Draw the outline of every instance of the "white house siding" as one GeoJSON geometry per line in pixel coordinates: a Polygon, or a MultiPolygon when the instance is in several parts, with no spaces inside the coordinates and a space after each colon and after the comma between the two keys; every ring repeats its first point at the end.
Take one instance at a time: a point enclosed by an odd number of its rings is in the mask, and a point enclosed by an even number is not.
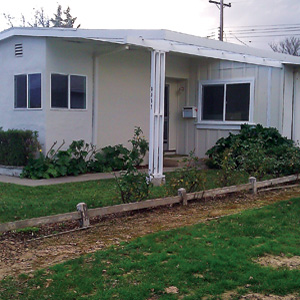
{"type": "MultiPolygon", "coordinates": [[[[283,84],[283,70],[279,68],[268,67],[242,63],[209,59],[195,59],[191,64],[190,72],[192,77],[197,76],[197,80],[191,83],[190,88],[190,105],[198,105],[198,85],[199,81],[250,78],[254,79],[253,119],[253,123],[275,127],[282,133],[283,115],[283,94],[282,90],[283,84]]],[[[228,136],[229,132],[236,133],[239,131],[219,128],[217,129],[196,129],[196,122],[190,121],[187,126],[187,141],[187,149],[190,151],[195,149],[197,156],[204,157],[207,150],[214,145],[217,140],[222,137],[228,136]]]]}
{"type": "MultiPolygon", "coordinates": [[[[296,86],[294,91],[293,84],[294,86],[294,79],[293,68],[286,65],[283,79],[284,83],[283,87],[282,92],[284,95],[284,100],[282,114],[283,121],[282,126],[282,133],[289,138],[292,138],[292,129],[293,123],[292,125],[293,113],[293,100],[294,94],[297,90],[297,83],[295,82],[296,86]]],[[[296,133],[296,137],[300,132],[298,133],[299,129],[296,133]]],[[[299,106],[295,102],[295,107],[299,106]]],[[[296,124],[297,122],[297,117],[295,120],[296,124]]],[[[297,78],[295,73],[295,80],[297,78]]],[[[296,92],[295,94],[295,100],[296,98],[296,92]]]]}
{"type": "Polygon", "coordinates": [[[63,41],[58,39],[48,38],[47,41],[46,64],[47,67],[45,87],[45,97],[46,103],[44,108],[46,112],[46,148],[49,149],[56,140],[60,144],[64,139],[67,147],[72,141],[82,139],[89,143],[92,142],[92,111],[93,89],[93,60],[92,49],[88,44],[68,41],[63,41]],[[57,73],[75,75],[82,75],[87,76],[87,110],[79,109],[51,109],[51,73],[57,73]]]}
{"type": "Polygon", "coordinates": [[[299,67],[296,71],[295,69],[294,78],[294,112],[293,117],[294,117],[293,132],[293,138],[295,142],[299,143],[300,141],[300,70],[299,67]]]}
{"type": "Polygon", "coordinates": [[[4,130],[11,129],[29,129],[34,131],[38,131],[41,144],[45,145],[45,112],[44,108],[45,104],[45,90],[42,88],[42,109],[14,109],[14,75],[20,74],[41,73],[42,79],[42,86],[45,82],[45,63],[44,59],[45,55],[45,39],[41,38],[25,37],[15,37],[2,41],[0,45],[0,92],[1,114],[0,125],[4,130]],[[22,43],[23,47],[23,57],[15,57],[15,44],[22,43]]]}

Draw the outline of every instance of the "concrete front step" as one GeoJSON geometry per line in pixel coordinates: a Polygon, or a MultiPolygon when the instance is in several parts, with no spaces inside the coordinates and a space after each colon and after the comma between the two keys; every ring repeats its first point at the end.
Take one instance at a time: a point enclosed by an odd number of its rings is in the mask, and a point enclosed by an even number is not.
{"type": "Polygon", "coordinates": [[[182,167],[186,165],[186,163],[187,162],[183,161],[189,157],[185,155],[166,155],[168,156],[164,156],[164,164],[163,162],[164,167],[182,167]]]}
{"type": "MultiPolygon", "coordinates": [[[[164,158],[164,167],[173,167],[180,168],[186,166],[188,162],[184,161],[189,157],[186,155],[179,155],[175,154],[177,155],[165,155],[164,158]]],[[[199,159],[197,163],[198,167],[201,169],[206,169],[208,168],[205,163],[205,159],[199,159]]]]}

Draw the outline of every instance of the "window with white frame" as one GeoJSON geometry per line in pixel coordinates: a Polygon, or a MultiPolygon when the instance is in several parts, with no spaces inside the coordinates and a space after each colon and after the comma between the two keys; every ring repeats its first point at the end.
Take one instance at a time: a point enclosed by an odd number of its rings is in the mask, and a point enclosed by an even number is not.
{"type": "Polygon", "coordinates": [[[41,108],[41,73],[36,73],[34,74],[22,74],[14,76],[14,108],[28,108],[32,109],[41,108]]]}
{"type": "Polygon", "coordinates": [[[217,122],[251,122],[251,99],[252,95],[253,81],[214,81],[212,82],[204,82],[200,83],[200,121],[217,122]]]}
{"type": "Polygon", "coordinates": [[[51,108],[56,108],[77,109],[86,109],[86,76],[76,75],[51,74],[51,108]]]}

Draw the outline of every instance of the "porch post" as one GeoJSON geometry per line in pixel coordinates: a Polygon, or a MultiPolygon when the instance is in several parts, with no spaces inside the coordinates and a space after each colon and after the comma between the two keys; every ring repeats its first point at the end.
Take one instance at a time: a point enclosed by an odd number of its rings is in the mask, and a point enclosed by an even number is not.
{"type": "Polygon", "coordinates": [[[152,50],[151,55],[151,78],[150,101],[150,124],[149,147],[149,174],[154,184],[161,184],[164,180],[165,176],[163,174],[163,140],[164,118],[164,101],[165,79],[165,52],[162,51],[152,50]]]}

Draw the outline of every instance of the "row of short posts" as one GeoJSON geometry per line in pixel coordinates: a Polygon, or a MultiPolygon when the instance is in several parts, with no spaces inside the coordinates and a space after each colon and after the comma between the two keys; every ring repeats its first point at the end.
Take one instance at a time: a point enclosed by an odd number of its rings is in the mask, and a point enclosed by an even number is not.
{"type": "MultiPolygon", "coordinates": [[[[77,211],[80,213],[81,217],[79,221],[80,227],[85,228],[90,226],[90,220],[88,214],[87,206],[86,203],[82,202],[78,204],[77,205],[77,211]]],[[[188,204],[187,197],[186,189],[182,188],[181,187],[178,191],[178,196],[180,196],[182,205],[186,206],[188,204]]],[[[250,177],[249,180],[249,184],[250,182],[251,186],[250,190],[252,194],[257,194],[257,182],[255,177],[250,177]]]]}

